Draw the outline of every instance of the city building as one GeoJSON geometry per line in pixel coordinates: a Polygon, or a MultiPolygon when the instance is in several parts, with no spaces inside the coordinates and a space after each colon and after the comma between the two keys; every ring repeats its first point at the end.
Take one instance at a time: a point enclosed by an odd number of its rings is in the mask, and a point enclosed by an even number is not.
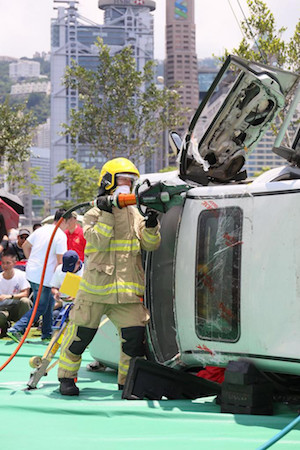
{"type": "Polygon", "coordinates": [[[33,146],[36,147],[42,148],[46,148],[50,149],[50,118],[48,118],[46,122],[42,124],[38,125],[35,135],[33,139],[33,146]]]}
{"type": "Polygon", "coordinates": [[[46,93],[44,94],[50,95],[51,87],[51,85],[49,81],[36,81],[38,82],[22,83],[17,83],[11,86],[11,90],[10,94],[13,95],[26,95],[34,92],[39,93],[46,93]]]}
{"type": "MultiPolygon", "coordinates": [[[[130,45],[136,60],[137,69],[141,70],[147,60],[153,60],[153,17],[151,13],[155,8],[155,2],[148,0],[98,0],[98,7],[104,11],[104,24],[100,25],[80,15],[78,10],[76,1],[66,0],[65,6],[61,6],[62,2],[58,2],[57,13],[57,18],[52,20],[51,29],[51,175],[52,180],[56,175],[59,161],[68,158],[73,158],[86,167],[96,166],[100,168],[105,161],[104,156],[100,155],[96,157],[91,156],[91,150],[88,145],[78,144],[76,153],[67,136],[62,136],[62,123],[68,123],[71,109],[78,109],[79,105],[78,94],[76,90],[66,90],[62,83],[66,68],[73,60],[83,67],[92,69],[96,69],[98,62],[98,52],[95,42],[98,37],[102,38],[104,43],[110,47],[113,54],[130,45]]],[[[51,185],[51,205],[52,211],[58,202],[69,198],[69,192],[64,184],[51,185]]]]}
{"type": "Polygon", "coordinates": [[[39,195],[32,195],[32,220],[40,220],[46,216],[50,214],[50,200],[51,182],[49,174],[50,170],[50,148],[44,147],[32,147],[31,149],[30,166],[36,169],[36,172],[39,179],[38,183],[43,189],[39,195]]]}
{"type": "Polygon", "coordinates": [[[9,77],[14,80],[21,78],[28,78],[39,77],[40,75],[40,63],[36,61],[20,60],[19,61],[10,63],[9,66],[9,77]]]}
{"type": "MultiPolygon", "coordinates": [[[[166,0],[166,50],[165,73],[165,83],[168,88],[172,89],[176,83],[180,84],[178,91],[180,95],[182,106],[188,109],[184,126],[178,131],[181,135],[185,131],[186,127],[199,104],[199,95],[198,72],[196,50],[195,42],[196,30],[194,15],[194,0],[166,0]]],[[[170,163],[174,165],[174,157],[170,157],[170,163]]],[[[169,165],[167,160],[165,166],[169,165]]],[[[168,142],[164,144],[168,147],[168,142]]]]}

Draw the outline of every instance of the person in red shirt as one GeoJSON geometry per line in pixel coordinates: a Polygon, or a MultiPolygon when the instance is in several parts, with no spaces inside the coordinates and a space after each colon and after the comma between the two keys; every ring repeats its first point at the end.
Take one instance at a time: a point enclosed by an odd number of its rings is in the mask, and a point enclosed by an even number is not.
{"type": "Polygon", "coordinates": [[[84,250],[86,245],[86,241],[83,235],[83,231],[77,221],[77,212],[73,211],[70,218],[67,221],[67,229],[65,232],[67,236],[67,246],[68,250],[73,250],[77,252],[81,261],[84,261],[84,250]]]}

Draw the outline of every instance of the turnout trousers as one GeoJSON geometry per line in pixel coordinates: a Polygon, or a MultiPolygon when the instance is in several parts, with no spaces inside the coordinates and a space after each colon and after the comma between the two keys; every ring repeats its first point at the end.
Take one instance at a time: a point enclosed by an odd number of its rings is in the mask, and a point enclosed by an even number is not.
{"type": "Polygon", "coordinates": [[[73,308],[70,313],[70,320],[61,345],[61,351],[59,361],[58,378],[77,378],[78,371],[81,363],[81,355],[92,340],[96,333],[102,317],[104,314],[109,318],[118,330],[121,345],[118,372],[118,384],[124,385],[126,378],[131,358],[138,356],[144,356],[145,352],[145,324],[149,321],[150,317],[148,310],[142,303],[104,304],[81,300],[76,300],[73,308]]]}

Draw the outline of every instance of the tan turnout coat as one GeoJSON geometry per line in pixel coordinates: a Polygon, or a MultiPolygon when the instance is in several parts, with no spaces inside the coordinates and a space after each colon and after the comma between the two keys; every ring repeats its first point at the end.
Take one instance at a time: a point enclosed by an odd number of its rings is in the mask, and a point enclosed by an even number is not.
{"type": "Polygon", "coordinates": [[[116,304],[121,303],[135,303],[139,302],[144,293],[144,273],[141,258],[141,249],[148,251],[156,250],[160,243],[159,225],[153,228],[146,228],[144,219],[135,207],[130,206],[122,209],[114,208],[112,214],[94,207],[84,215],[83,224],[84,236],[87,242],[85,252],[87,259],[84,272],[76,299],[100,303],[116,304]]]}

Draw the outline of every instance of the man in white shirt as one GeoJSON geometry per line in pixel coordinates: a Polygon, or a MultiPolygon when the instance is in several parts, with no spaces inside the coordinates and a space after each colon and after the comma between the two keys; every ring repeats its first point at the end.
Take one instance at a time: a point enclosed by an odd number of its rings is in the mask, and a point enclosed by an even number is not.
{"type": "Polygon", "coordinates": [[[22,317],[31,307],[31,303],[29,299],[30,284],[27,280],[24,272],[13,268],[16,262],[16,258],[8,249],[3,253],[2,260],[2,267],[3,271],[0,275],[0,324],[1,332],[0,337],[4,337],[6,333],[10,321],[16,321],[22,317]]]}
{"type": "MultiPolygon", "coordinates": [[[[67,227],[67,223],[64,218],[60,226],[57,230],[52,243],[46,268],[40,300],[34,320],[35,322],[41,315],[43,316],[42,331],[42,340],[47,340],[51,339],[52,332],[53,312],[53,308],[54,300],[51,293],[50,281],[57,265],[62,263],[62,256],[67,250],[67,239],[64,231],[67,227]]],[[[45,225],[35,230],[23,244],[23,248],[25,255],[28,260],[26,266],[26,276],[31,286],[33,293],[33,299],[35,303],[37,295],[48,245],[56,224],[66,211],[60,208],[56,213],[54,219],[54,223],[45,225]]],[[[29,322],[32,312],[33,307],[7,331],[7,335],[16,341],[20,340],[29,322]]]]}

